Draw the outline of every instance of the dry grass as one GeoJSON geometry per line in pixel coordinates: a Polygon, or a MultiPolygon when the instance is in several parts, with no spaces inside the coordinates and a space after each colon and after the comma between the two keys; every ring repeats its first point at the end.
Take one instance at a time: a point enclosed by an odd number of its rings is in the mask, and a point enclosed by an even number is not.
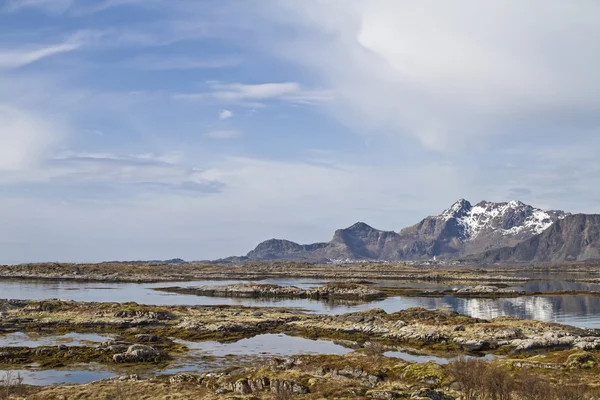
{"type": "Polygon", "coordinates": [[[23,379],[19,373],[15,373],[11,371],[5,371],[0,377],[0,400],[5,400],[9,399],[13,396],[21,396],[26,392],[26,388],[23,384],[23,379]]]}
{"type": "Polygon", "coordinates": [[[455,380],[462,395],[463,400],[592,400],[597,398],[586,385],[573,378],[564,377],[562,381],[556,384],[552,384],[540,375],[525,371],[515,376],[505,368],[501,366],[474,359],[462,359],[448,365],[447,370],[455,380]]]}

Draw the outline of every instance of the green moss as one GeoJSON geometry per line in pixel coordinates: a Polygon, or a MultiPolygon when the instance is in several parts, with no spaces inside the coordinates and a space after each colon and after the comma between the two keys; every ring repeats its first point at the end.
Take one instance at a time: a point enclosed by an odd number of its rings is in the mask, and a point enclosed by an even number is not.
{"type": "Polygon", "coordinates": [[[591,369],[597,365],[598,361],[596,357],[592,353],[588,352],[578,352],[570,355],[567,359],[566,365],[568,368],[591,369]]]}
{"type": "Polygon", "coordinates": [[[421,363],[411,364],[405,367],[403,371],[403,378],[408,381],[417,383],[430,383],[437,386],[442,384],[448,380],[448,378],[441,366],[432,362],[427,362],[425,363],[421,363]]]}

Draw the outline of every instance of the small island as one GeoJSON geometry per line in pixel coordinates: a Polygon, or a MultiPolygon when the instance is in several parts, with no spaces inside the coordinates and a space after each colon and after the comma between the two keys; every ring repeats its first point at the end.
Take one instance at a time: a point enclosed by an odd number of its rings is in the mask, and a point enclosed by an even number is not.
{"type": "Polygon", "coordinates": [[[381,299],[387,297],[386,293],[362,284],[339,282],[331,282],[319,287],[311,288],[301,288],[293,286],[282,286],[274,284],[264,284],[252,283],[210,286],[188,287],[173,287],[157,288],[154,290],[183,294],[191,294],[200,296],[225,297],[267,298],[271,297],[297,299],[314,299],[318,300],[333,299],[356,300],[372,300],[381,299]]]}

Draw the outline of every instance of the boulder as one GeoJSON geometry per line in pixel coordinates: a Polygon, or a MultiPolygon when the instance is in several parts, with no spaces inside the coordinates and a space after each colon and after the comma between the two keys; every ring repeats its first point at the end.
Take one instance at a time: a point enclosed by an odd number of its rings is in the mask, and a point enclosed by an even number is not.
{"type": "Polygon", "coordinates": [[[129,347],[126,352],[113,355],[113,360],[116,362],[155,362],[159,360],[162,356],[160,352],[152,347],[150,346],[137,344],[129,347]]]}
{"type": "Polygon", "coordinates": [[[309,388],[305,386],[292,381],[285,380],[273,379],[270,383],[270,388],[271,392],[276,396],[284,396],[292,394],[305,394],[309,392],[309,388]]]}

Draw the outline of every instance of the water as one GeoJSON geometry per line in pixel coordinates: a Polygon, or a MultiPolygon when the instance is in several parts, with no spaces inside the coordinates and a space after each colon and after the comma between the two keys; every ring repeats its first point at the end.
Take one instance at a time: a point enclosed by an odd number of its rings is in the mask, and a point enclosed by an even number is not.
{"type": "Polygon", "coordinates": [[[577,291],[600,292],[600,284],[579,282],[559,281],[531,281],[522,283],[513,287],[517,290],[532,292],[545,292],[568,291],[577,291]]]}
{"type": "MultiPolygon", "coordinates": [[[[434,298],[420,297],[390,297],[379,301],[365,302],[331,301],[327,302],[308,299],[290,299],[224,298],[168,293],[152,290],[159,287],[179,286],[224,285],[234,283],[242,283],[246,281],[204,281],[168,283],[120,283],[59,281],[53,282],[34,280],[0,280],[0,294],[1,298],[34,299],[63,298],[80,301],[117,302],[134,301],[143,304],[166,305],[237,305],[263,307],[296,307],[319,313],[343,313],[369,309],[377,307],[389,312],[395,312],[411,307],[419,306],[429,309],[450,308],[460,313],[475,317],[488,319],[501,316],[511,316],[519,318],[558,322],[586,328],[600,328],[600,296],[525,296],[517,298],[493,299],[463,299],[451,297],[434,298]]],[[[600,285],[559,281],[542,281],[520,284],[526,290],[554,289],[560,286],[564,290],[599,290],[600,285]]],[[[322,280],[300,279],[268,279],[260,282],[303,287],[311,287],[323,284],[322,280]]],[[[430,285],[426,287],[444,287],[437,284],[430,285]]],[[[414,286],[415,282],[407,282],[407,286],[414,286]]],[[[458,286],[451,285],[444,288],[458,286]]]]}
{"type": "MultiPolygon", "coordinates": [[[[261,299],[218,298],[169,293],[151,290],[155,288],[174,286],[186,287],[190,286],[221,285],[248,283],[248,281],[233,280],[227,281],[200,281],[178,282],[142,283],[83,282],[68,281],[13,280],[2,280],[0,284],[0,297],[8,299],[23,299],[40,300],[54,298],[93,302],[136,302],[142,304],[165,305],[220,305],[224,304],[237,305],[246,305],[248,300],[253,300],[260,306],[269,306],[270,302],[274,307],[282,305],[277,300],[261,301],[261,299]]],[[[259,282],[306,288],[323,285],[323,281],[306,279],[267,279],[259,282]]]]}
{"type": "Polygon", "coordinates": [[[220,357],[231,355],[242,356],[251,356],[264,355],[284,357],[302,354],[336,354],[341,355],[353,351],[350,349],[334,343],[330,341],[320,340],[313,340],[300,337],[289,336],[284,334],[264,334],[230,343],[221,343],[213,341],[201,342],[193,342],[178,340],[174,341],[186,345],[188,348],[204,354],[220,357]]]}
{"type": "Polygon", "coordinates": [[[98,370],[22,370],[0,370],[0,387],[9,375],[11,382],[15,382],[15,379],[20,378],[22,384],[41,386],[57,384],[61,383],[66,384],[81,384],[117,376],[114,372],[98,370]]]}
{"type": "Polygon", "coordinates": [[[428,355],[421,355],[398,351],[388,351],[383,354],[388,357],[393,357],[400,358],[406,361],[420,363],[429,362],[433,362],[437,364],[444,365],[449,363],[462,357],[465,358],[475,358],[485,360],[491,360],[495,359],[499,357],[492,354],[487,354],[481,357],[473,356],[463,356],[465,355],[450,357],[452,358],[446,358],[428,355]]]}
{"type": "Polygon", "coordinates": [[[29,347],[52,346],[64,345],[75,346],[83,346],[97,344],[110,339],[111,337],[94,334],[69,333],[64,335],[39,335],[32,333],[15,332],[2,335],[0,335],[0,347],[29,347]]]}

